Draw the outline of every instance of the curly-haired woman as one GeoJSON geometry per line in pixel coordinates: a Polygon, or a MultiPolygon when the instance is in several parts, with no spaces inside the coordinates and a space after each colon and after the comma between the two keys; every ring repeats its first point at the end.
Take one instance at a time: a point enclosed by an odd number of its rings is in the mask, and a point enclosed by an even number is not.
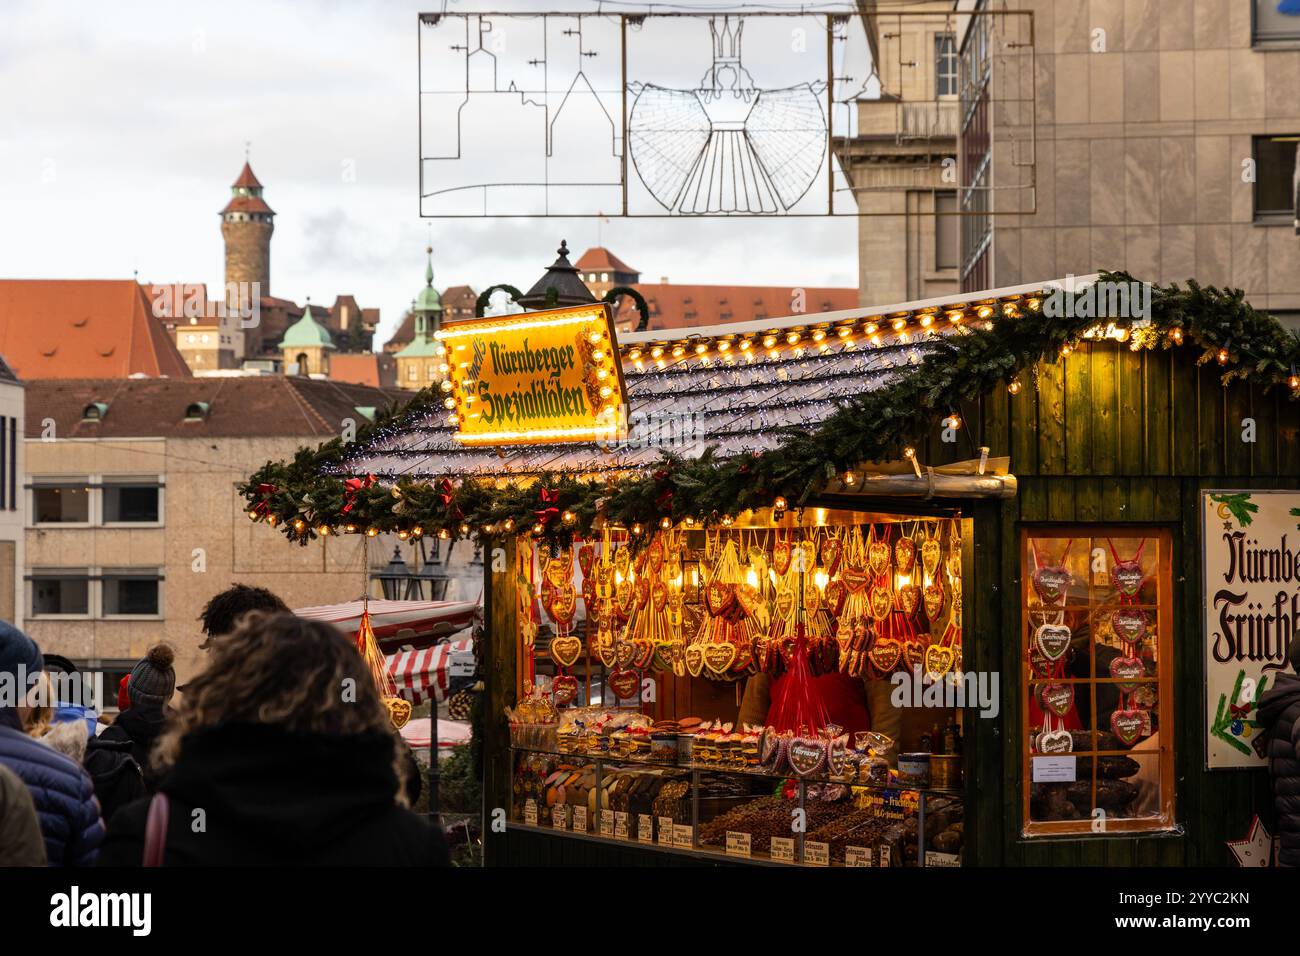
{"type": "Polygon", "coordinates": [[[250,617],[232,634],[213,644],[207,668],[189,683],[186,694],[154,747],[153,765],[161,775],[160,796],[130,804],[115,815],[99,859],[101,866],[141,865],[146,852],[160,851],[163,865],[447,865],[448,854],[443,834],[406,808],[403,783],[407,771],[387,712],[355,646],[328,624],[281,614],[250,617]],[[161,835],[165,811],[165,839],[146,840],[147,829],[161,835]]]}

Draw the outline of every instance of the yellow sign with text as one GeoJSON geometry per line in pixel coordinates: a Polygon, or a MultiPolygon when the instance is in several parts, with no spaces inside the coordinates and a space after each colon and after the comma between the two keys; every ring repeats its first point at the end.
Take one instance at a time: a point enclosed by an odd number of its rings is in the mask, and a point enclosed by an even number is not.
{"type": "Polygon", "coordinates": [[[457,428],[456,439],[467,444],[495,445],[613,440],[626,434],[625,395],[621,363],[613,333],[612,310],[603,302],[589,305],[448,323],[435,334],[447,351],[449,393],[446,403],[457,428]]]}

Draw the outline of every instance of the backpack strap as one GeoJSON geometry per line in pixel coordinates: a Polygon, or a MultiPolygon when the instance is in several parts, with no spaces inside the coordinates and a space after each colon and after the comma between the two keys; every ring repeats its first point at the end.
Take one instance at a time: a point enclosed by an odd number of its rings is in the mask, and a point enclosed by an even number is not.
{"type": "Polygon", "coordinates": [[[145,837],[142,863],[144,867],[163,867],[169,819],[169,800],[165,793],[158,791],[150,801],[145,827],[145,837]]]}

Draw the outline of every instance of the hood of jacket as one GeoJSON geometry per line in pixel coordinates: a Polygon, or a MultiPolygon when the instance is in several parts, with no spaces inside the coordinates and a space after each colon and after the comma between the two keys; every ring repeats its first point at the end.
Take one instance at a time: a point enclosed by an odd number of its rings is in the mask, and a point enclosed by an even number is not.
{"type": "Polygon", "coordinates": [[[192,807],[205,807],[210,835],[230,825],[244,837],[258,839],[272,846],[310,851],[337,839],[367,819],[391,811],[397,791],[393,735],[380,733],[348,736],[292,733],[273,725],[234,723],[200,729],[183,737],[178,759],[160,786],[164,793],[192,807]]]}
{"type": "Polygon", "coordinates": [[[110,727],[104,733],[115,728],[147,752],[166,725],[167,716],[161,708],[133,707],[119,713],[110,727]]]}
{"type": "Polygon", "coordinates": [[[1300,675],[1283,673],[1278,675],[1272,687],[1268,688],[1261,697],[1258,708],[1258,720],[1267,729],[1271,728],[1288,708],[1300,702],[1300,675]]]}

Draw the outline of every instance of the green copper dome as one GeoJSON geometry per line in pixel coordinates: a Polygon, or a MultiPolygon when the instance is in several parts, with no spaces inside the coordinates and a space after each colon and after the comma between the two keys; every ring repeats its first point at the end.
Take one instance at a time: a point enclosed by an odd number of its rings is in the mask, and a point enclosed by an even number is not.
{"type": "Polygon", "coordinates": [[[286,330],[284,337],[280,344],[281,349],[308,347],[321,347],[331,349],[336,348],[328,331],[315,321],[308,305],[302,317],[286,330]]]}
{"type": "Polygon", "coordinates": [[[426,285],[420,292],[415,301],[413,309],[417,312],[424,312],[428,313],[435,312],[441,313],[443,309],[439,292],[433,286],[434,274],[431,256],[432,251],[431,247],[427,247],[426,252],[428,256],[428,261],[425,275],[426,285]]]}

